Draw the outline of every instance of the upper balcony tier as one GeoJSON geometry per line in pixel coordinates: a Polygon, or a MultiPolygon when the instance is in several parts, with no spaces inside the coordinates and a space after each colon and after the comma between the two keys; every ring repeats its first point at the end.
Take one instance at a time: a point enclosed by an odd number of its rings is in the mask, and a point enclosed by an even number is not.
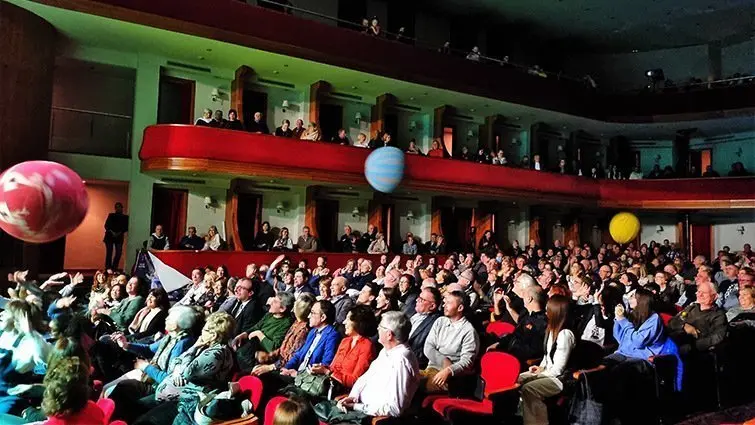
{"type": "MultiPolygon", "coordinates": [[[[422,191],[437,194],[481,198],[487,200],[518,200],[531,204],[552,204],[594,207],[644,209],[708,209],[755,208],[755,177],[658,180],[599,180],[524,169],[496,166],[456,160],[406,155],[404,176],[399,190],[422,191]]],[[[140,154],[142,171],[159,174],[174,173],[298,181],[316,184],[332,184],[352,186],[366,186],[364,163],[370,151],[362,148],[346,147],[323,142],[311,142],[229,130],[183,125],[157,125],[146,128],[140,154]]]]}
{"type": "Polygon", "coordinates": [[[42,3],[86,13],[226,42],[425,85],[578,116],[613,122],[646,122],[667,121],[661,116],[674,115],[678,121],[712,118],[755,107],[755,84],[707,89],[676,93],[641,94],[606,94],[589,89],[581,82],[551,74],[546,78],[528,74],[520,67],[491,63],[473,62],[457,56],[440,53],[436,50],[369,36],[356,31],[251,5],[235,0],[213,0],[211,7],[203,0],[41,0],[42,3]]]}

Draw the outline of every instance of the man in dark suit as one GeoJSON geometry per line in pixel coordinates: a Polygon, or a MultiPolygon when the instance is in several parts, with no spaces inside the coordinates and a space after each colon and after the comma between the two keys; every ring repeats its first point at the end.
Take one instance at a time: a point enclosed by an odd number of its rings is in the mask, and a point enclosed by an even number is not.
{"type": "Polygon", "coordinates": [[[421,291],[416,300],[416,313],[410,319],[412,325],[411,330],[407,344],[416,356],[421,370],[427,368],[428,360],[424,353],[424,346],[428,335],[434,323],[442,314],[438,309],[441,304],[442,297],[439,291],[433,287],[428,287],[421,291]]]}
{"type": "Polygon", "coordinates": [[[254,116],[254,120],[250,123],[249,123],[247,127],[249,132],[261,134],[270,134],[270,131],[267,125],[266,121],[263,120],[263,114],[260,112],[255,112],[254,116]]]}
{"type": "Polygon", "coordinates": [[[114,270],[119,267],[122,251],[124,239],[124,233],[128,232],[129,216],[123,213],[123,204],[119,202],[115,204],[115,212],[109,214],[104,225],[105,233],[103,240],[106,246],[106,255],[105,266],[106,270],[114,270]],[[115,254],[113,257],[113,251],[115,254]]]}
{"type": "Polygon", "coordinates": [[[229,312],[236,320],[236,326],[234,332],[234,336],[236,336],[245,330],[250,328],[261,319],[258,308],[256,310],[256,303],[253,297],[254,293],[254,286],[252,280],[246,277],[239,280],[236,284],[234,292],[235,292],[236,301],[229,312]]]}
{"type": "Polygon", "coordinates": [[[314,292],[312,288],[308,285],[308,273],[306,269],[300,269],[302,268],[296,270],[294,274],[293,285],[293,293],[298,300],[300,295],[304,293],[308,293],[312,294],[314,292]]]}

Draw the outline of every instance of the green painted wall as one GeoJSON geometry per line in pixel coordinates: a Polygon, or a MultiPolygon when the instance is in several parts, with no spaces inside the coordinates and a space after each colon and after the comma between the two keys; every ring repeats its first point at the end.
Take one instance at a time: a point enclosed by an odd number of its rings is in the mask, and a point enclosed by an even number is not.
{"type": "Polygon", "coordinates": [[[129,195],[129,236],[125,254],[128,269],[133,263],[136,251],[149,236],[150,232],[151,210],[153,186],[155,179],[142,173],[140,169],[141,163],[138,159],[138,152],[142,143],[144,129],[148,126],[156,123],[157,114],[160,68],[163,61],[157,57],[140,53],[137,61],[133,121],[133,125],[131,173],[129,195]]]}

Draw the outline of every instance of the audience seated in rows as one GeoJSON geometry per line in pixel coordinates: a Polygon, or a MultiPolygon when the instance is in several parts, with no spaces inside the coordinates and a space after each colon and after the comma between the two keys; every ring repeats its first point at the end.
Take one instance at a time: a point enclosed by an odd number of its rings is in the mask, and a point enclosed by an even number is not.
{"type": "MultiPolygon", "coordinates": [[[[472,397],[480,365],[480,344],[516,357],[521,365],[518,390],[524,423],[546,423],[551,396],[578,397],[561,380],[579,364],[603,364],[613,386],[602,390],[605,417],[632,423],[648,423],[649,409],[624,410],[626,398],[642,395],[642,404],[655,401],[655,373],[665,373],[661,359],[674,359],[669,382],[685,401],[711,390],[705,359],[720,350],[730,350],[734,333],[749,330],[754,322],[752,297],[755,255],[747,244],[741,252],[723,250],[710,263],[701,255],[690,261],[672,244],[581,246],[573,241],[541,248],[533,239],[524,249],[515,244],[501,251],[492,234],[484,237],[488,251],[479,255],[451,252],[439,263],[435,256],[380,258],[374,273],[371,260],[357,256],[345,266],[331,271],[323,257],[311,271],[306,264],[281,255],[270,264],[250,264],[239,277],[223,266],[195,268],[183,295],[169,294],[179,301],[171,308],[157,276],[151,290],[137,276],[96,274],[89,288],[80,275],[70,276],[70,283],[59,290],[61,275],[40,285],[15,272],[9,300],[0,316],[2,356],[11,356],[15,384],[34,384],[46,372],[52,381],[58,344],[72,358],[93,366],[93,378],[103,381],[102,395],[115,400],[114,418],[138,424],[190,424],[203,395],[226,389],[234,374],[251,374],[262,379],[265,401],[279,393],[303,395],[323,421],[331,423],[368,417],[414,415],[429,396],[472,397]],[[326,378],[336,400],[321,402],[303,382],[326,378]],[[510,333],[493,337],[482,331],[488,323],[507,322],[510,333]],[[112,288],[120,288],[125,280],[127,298],[108,305],[112,288]],[[41,335],[41,319],[50,320],[52,348],[41,335]],[[597,355],[589,360],[584,347],[595,347],[597,355]],[[89,294],[81,299],[65,294],[89,294]]],[[[0,394],[4,413],[19,415],[26,406],[40,406],[25,386],[0,394]]],[[[34,415],[64,421],[82,411],[97,417],[95,408],[79,402],[62,415],[54,409],[33,410],[34,415]]],[[[740,367],[729,385],[735,388],[752,380],[751,371],[740,367]]],[[[722,362],[742,357],[738,351],[730,351],[722,362]]],[[[87,365],[82,381],[91,380],[87,365]]]]}

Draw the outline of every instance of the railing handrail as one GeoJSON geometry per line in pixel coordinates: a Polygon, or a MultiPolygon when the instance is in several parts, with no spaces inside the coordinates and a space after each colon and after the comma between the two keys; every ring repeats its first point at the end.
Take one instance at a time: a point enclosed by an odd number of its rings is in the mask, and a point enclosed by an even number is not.
{"type": "Polygon", "coordinates": [[[52,110],[60,110],[74,112],[83,113],[92,115],[96,115],[112,117],[126,119],[132,119],[132,116],[105,112],[88,110],[75,108],[56,106],[52,106],[52,110]]]}
{"type": "MultiPolygon", "coordinates": [[[[290,2],[284,4],[271,0],[257,0],[258,4],[262,3],[272,5],[278,8],[300,12],[335,22],[345,24],[356,28],[362,28],[361,23],[357,23],[341,19],[292,5],[290,2]]],[[[381,28],[381,38],[391,41],[400,41],[396,38],[400,35],[404,39],[413,41],[415,46],[436,52],[445,46],[438,46],[424,41],[418,38],[390,32],[381,28]],[[388,39],[386,36],[393,36],[393,40],[388,39]]],[[[479,53],[480,60],[482,60],[508,66],[528,72],[534,65],[530,66],[502,60],[502,58],[496,58],[479,53]]],[[[578,82],[582,82],[581,78],[568,75],[562,72],[547,71],[541,68],[540,71],[551,77],[559,79],[566,79],[578,82]]],[[[448,52],[465,58],[470,52],[448,47],[448,52]]]]}

